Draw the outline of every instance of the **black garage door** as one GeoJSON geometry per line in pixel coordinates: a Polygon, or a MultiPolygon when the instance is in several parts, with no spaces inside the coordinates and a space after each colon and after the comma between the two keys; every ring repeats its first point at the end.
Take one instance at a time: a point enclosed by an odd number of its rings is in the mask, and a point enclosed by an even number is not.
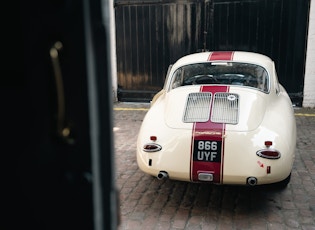
{"type": "Polygon", "coordinates": [[[288,91],[294,103],[300,104],[302,100],[308,21],[310,0],[211,0],[201,1],[197,0],[183,1],[140,1],[115,1],[117,58],[118,94],[118,101],[150,101],[155,93],[162,88],[168,65],[184,55],[205,49],[210,50],[240,50],[257,52],[268,55],[275,61],[280,81],[288,91]]]}

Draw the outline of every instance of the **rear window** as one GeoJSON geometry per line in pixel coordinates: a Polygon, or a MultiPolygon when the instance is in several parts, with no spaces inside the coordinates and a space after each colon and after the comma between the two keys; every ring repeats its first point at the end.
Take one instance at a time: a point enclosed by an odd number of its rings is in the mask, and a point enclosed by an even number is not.
{"type": "Polygon", "coordinates": [[[192,64],[180,67],[175,71],[173,75],[172,80],[170,87],[173,89],[181,86],[192,85],[219,84],[230,85],[254,88],[264,92],[269,92],[269,77],[267,71],[262,67],[258,65],[245,63],[227,62],[209,62],[205,63],[200,63],[192,64]]]}

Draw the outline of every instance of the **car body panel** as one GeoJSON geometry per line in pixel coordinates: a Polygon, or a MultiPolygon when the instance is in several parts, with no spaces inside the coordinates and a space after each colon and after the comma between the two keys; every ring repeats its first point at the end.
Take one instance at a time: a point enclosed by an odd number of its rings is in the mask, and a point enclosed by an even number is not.
{"type": "MultiPolygon", "coordinates": [[[[259,126],[263,118],[266,107],[266,101],[264,98],[264,94],[260,92],[256,92],[250,89],[243,88],[237,87],[230,87],[229,92],[234,93],[240,95],[240,106],[239,110],[240,112],[239,117],[244,118],[240,120],[237,125],[229,125],[226,129],[231,130],[246,131],[255,129],[259,126]]],[[[177,88],[169,92],[165,101],[165,121],[167,125],[171,128],[191,128],[191,124],[187,123],[183,123],[181,117],[183,116],[183,112],[185,105],[186,101],[181,98],[187,98],[187,95],[192,92],[200,92],[200,86],[186,86],[177,88]]]]}
{"type": "Polygon", "coordinates": [[[170,69],[163,88],[153,99],[139,131],[137,143],[137,162],[140,169],[147,174],[158,176],[162,171],[170,179],[193,182],[202,182],[218,184],[232,184],[245,185],[251,183],[249,178],[254,178],[254,182],[250,185],[276,183],[284,180],[290,176],[295,156],[296,134],[296,124],[292,104],[287,93],[278,81],[273,61],[264,55],[254,53],[234,51],[236,52],[206,52],[189,55],[178,60],[170,69]],[[177,72],[181,67],[198,63],[214,62],[224,62],[229,61],[254,64],[262,67],[269,77],[267,87],[263,88],[255,88],[242,85],[220,84],[206,84],[186,85],[173,87],[177,72]],[[261,150],[263,153],[266,149],[281,153],[278,159],[266,158],[256,153],[261,150]],[[154,152],[148,152],[143,148],[148,142],[161,146],[161,150],[154,152]]]}

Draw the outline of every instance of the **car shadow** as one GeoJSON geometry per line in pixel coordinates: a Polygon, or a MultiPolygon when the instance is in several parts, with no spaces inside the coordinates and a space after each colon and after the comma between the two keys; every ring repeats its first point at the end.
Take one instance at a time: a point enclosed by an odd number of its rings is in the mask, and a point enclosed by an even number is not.
{"type": "Polygon", "coordinates": [[[262,212],[280,212],[282,208],[282,196],[287,193],[287,188],[281,189],[275,185],[258,185],[254,186],[236,185],[219,185],[203,183],[195,183],[176,181],[168,179],[164,180],[159,180],[153,177],[151,186],[155,189],[155,197],[150,196],[152,200],[156,199],[160,201],[164,201],[164,208],[171,206],[174,207],[187,209],[206,217],[209,214],[219,216],[224,213],[242,214],[257,215],[262,214],[262,212]]]}

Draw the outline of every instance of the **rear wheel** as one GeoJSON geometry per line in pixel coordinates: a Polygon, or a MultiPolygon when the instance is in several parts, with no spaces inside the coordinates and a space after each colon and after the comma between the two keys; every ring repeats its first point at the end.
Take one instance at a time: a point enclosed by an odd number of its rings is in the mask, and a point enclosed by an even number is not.
{"type": "Polygon", "coordinates": [[[291,172],[288,177],[281,181],[274,184],[275,187],[281,189],[282,189],[286,188],[291,179],[291,172]]]}

